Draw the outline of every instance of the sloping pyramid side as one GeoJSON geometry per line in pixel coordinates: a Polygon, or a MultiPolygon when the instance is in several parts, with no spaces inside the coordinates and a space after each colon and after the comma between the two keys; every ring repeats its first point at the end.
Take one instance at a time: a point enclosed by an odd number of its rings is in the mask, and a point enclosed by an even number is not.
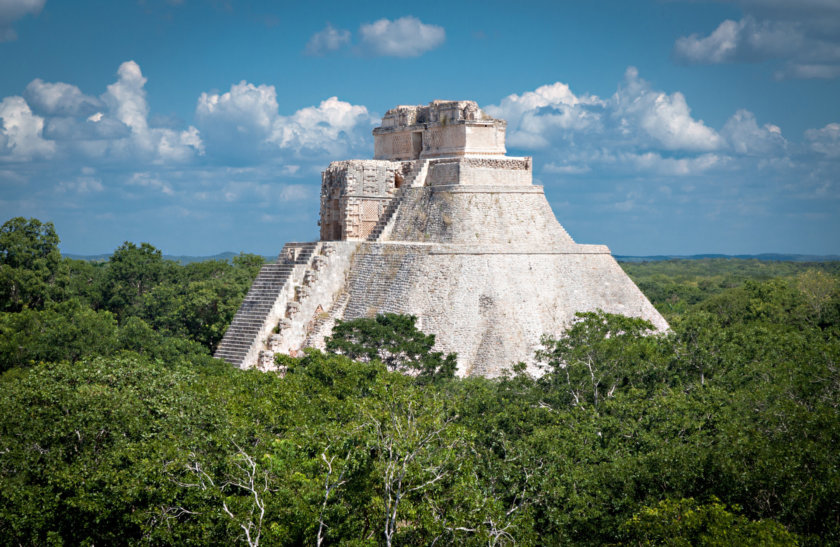
{"type": "Polygon", "coordinates": [[[518,189],[451,187],[412,188],[394,221],[390,241],[360,246],[348,271],[346,290],[349,299],[342,318],[351,319],[388,312],[418,315],[422,331],[435,334],[438,350],[458,352],[459,375],[497,376],[513,364],[522,360],[533,367],[533,356],[543,334],[560,335],[570,323],[576,312],[602,310],[650,320],[657,330],[667,330],[668,324],[618,265],[604,245],[576,245],[555,218],[540,187],[518,189]]]}

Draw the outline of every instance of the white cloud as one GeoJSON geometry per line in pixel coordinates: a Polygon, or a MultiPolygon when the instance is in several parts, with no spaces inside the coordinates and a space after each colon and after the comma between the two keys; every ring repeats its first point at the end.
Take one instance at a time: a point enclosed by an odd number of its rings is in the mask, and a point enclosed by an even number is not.
{"type": "Polygon", "coordinates": [[[146,79],[135,61],[121,63],[117,73],[118,79],[98,98],[84,94],[77,86],[61,82],[46,82],[36,78],[27,87],[23,97],[9,97],[4,100],[2,146],[8,155],[20,158],[55,156],[97,158],[119,163],[141,162],[159,164],[183,163],[203,154],[204,146],[198,130],[191,126],[181,131],[168,128],[150,127],[148,120],[149,112],[145,88],[146,79]]]}
{"type": "Polygon", "coordinates": [[[805,132],[805,136],[809,143],[811,149],[819,154],[829,158],[836,158],[840,159],[840,123],[831,123],[820,129],[810,129],[805,132]]]}
{"type": "Polygon", "coordinates": [[[721,134],[727,141],[732,152],[743,155],[766,156],[777,154],[783,151],[787,144],[778,126],[771,124],[765,124],[759,127],[753,113],[742,109],[736,112],[726,123],[721,130],[721,134]]]}
{"type": "Polygon", "coordinates": [[[556,82],[519,95],[515,93],[504,98],[498,106],[492,104],[484,109],[488,114],[505,119],[514,130],[509,132],[508,140],[511,145],[532,148],[543,148],[549,145],[548,138],[553,131],[574,129],[580,131],[600,127],[601,111],[605,103],[596,96],[590,95],[576,96],[565,83],[556,82]]]}
{"type": "Polygon", "coordinates": [[[54,83],[45,82],[40,79],[35,79],[27,86],[23,96],[31,107],[38,113],[51,116],[83,116],[92,114],[103,107],[102,102],[95,98],[86,95],[76,86],[60,82],[54,83]]]}
{"type": "Polygon", "coordinates": [[[148,172],[139,172],[134,174],[127,180],[127,185],[132,186],[137,186],[151,189],[159,192],[170,197],[175,193],[171,185],[167,182],[163,180],[156,174],[148,172]]]}
{"type": "Polygon", "coordinates": [[[51,157],[55,151],[55,143],[43,138],[44,118],[33,114],[25,100],[17,95],[4,98],[0,104],[0,120],[2,124],[0,128],[0,160],[5,159],[15,161],[26,161],[36,158],[51,157]]]}
{"type": "MultiPolygon", "coordinates": [[[[411,15],[392,20],[384,18],[371,23],[363,23],[358,30],[359,42],[351,51],[357,55],[406,57],[416,57],[443,44],[446,34],[443,27],[424,23],[411,15]]],[[[338,29],[327,23],[325,28],[311,36],[304,50],[305,54],[313,56],[322,56],[350,46],[353,34],[348,30],[338,29]]]]}
{"type": "Polygon", "coordinates": [[[201,126],[209,125],[211,130],[234,131],[233,138],[259,141],[264,139],[271,132],[272,126],[278,115],[278,105],[274,86],[268,85],[256,86],[243,80],[238,84],[232,85],[230,91],[220,94],[203,92],[199,98],[196,109],[196,118],[201,126]]]}
{"type": "Polygon", "coordinates": [[[317,106],[304,107],[288,117],[280,115],[274,86],[266,85],[257,86],[243,81],[222,94],[203,92],[199,99],[196,110],[196,118],[209,145],[219,152],[244,156],[268,152],[285,151],[297,154],[307,150],[338,157],[350,150],[369,141],[368,133],[375,119],[371,117],[366,107],[345,102],[333,97],[326,99],[317,106]]]}
{"type": "Polygon", "coordinates": [[[543,167],[543,171],[547,173],[573,175],[578,175],[587,173],[591,171],[591,167],[587,165],[582,165],[558,164],[550,162],[543,167]]]}
{"type": "Polygon", "coordinates": [[[723,159],[715,154],[703,154],[697,157],[679,158],[663,157],[660,153],[650,152],[638,154],[623,154],[619,157],[623,163],[639,171],[662,176],[687,176],[698,175],[721,165],[723,159]]]}
{"type": "Polygon", "coordinates": [[[148,107],[146,102],[144,86],[147,80],[142,74],[139,65],[133,61],[128,61],[121,64],[118,70],[118,81],[107,86],[107,91],[101,98],[109,108],[114,117],[132,129],[135,133],[144,132],[147,128],[148,107]]]}
{"type": "Polygon", "coordinates": [[[439,46],[445,41],[445,28],[435,25],[425,24],[415,17],[411,16],[405,16],[393,21],[384,18],[372,23],[361,25],[359,31],[363,50],[369,54],[383,56],[408,57],[415,57],[439,46]]]}
{"type": "MultiPolygon", "coordinates": [[[[718,133],[693,117],[683,95],[678,92],[670,94],[652,89],[649,83],[640,78],[634,67],[627,69],[625,81],[611,98],[604,99],[588,94],[575,95],[566,84],[560,82],[539,87],[535,90],[506,97],[497,105],[485,107],[488,114],[508,120],[507,142],[510,147],[534,150],[552,148],[561,143],[564,154],[587,149],[589,158],[604,162],[608,155],[600,151],[606,146],[614,150],[651,148],[678,152],[703,153],[721,149],[726,144],[718,133]]],[[[579,169],[576,163],[554,161],[554,168],[579,169]]]]}
{"type": "Polygon", "coordinates": [[[784,65],[775,71],[775,78],[815,78],[830,79],[840,77],[840,3],[833,0],[735,0],[745,11],[744,17],[737,21],[729,19],[722,22],[707,35],[696,33],[676,39],[673,51],[676,60],[690,64],[707,64],[757,62],[771,60],[781,61],[784,65]]]}
{"type": "Polygon", "coordinates": [[[731,20],[726,20],[720,24],[716,30],[706,37],[702,37],[696,33],[686,37],[681,37],[676,41],[674,52],[678,59],[691,63],[719,63],[727,61],[734,57],[738,42],[739,24],[731,20]]]}
{"type": "MultiPolygon", "coordinates": [[[[147,81],[136,62],[128,61],[121,64],[118,70],[118,80],[107,87],[107,91],[101,97],[102,102],[107,106],[109,119],[115,119],[130,129],[130,137],[122,139],[116,139],[111,142],[111,150],[118,156],[140,155],[156,163],[181,162],[186,161],[195,156],[203,154],[203,145],[197,129],[192,126],[181,132],[166,128],[150,128],[148,124],[149,110],[144,86],[147,81]]],[[[96,121],[86,120],[86,123],[103,124],[103,116],[99,116],[96,121]]]]}
{"type": "Polygon", "coordinates": [[[366,136],[354,134],[357,128],[369,130],[372,124],[377,121],[370,116],[366,107],[361,105],[354,105],[340,100],[335,96],[322,101],[318,107],[311,106],[299,110],[289,117],[280,117],[276,120],[269,142],[277,144],[281,148],[323,150],[333,154],[339,154],[344,147],[341,141],[351,144],[366,136]]]}
{"type": "Polygon", "coordinates": [[[626,71],[625,86],[619,89],[611,100],[612,114],[618,121],[621,132],[631,137],[641,134],[646,134],[667,150],[712,151],[721,147],[722,139],[714,130],[706,126],[703,121],[692,118],[689,108],[682,93],[676,92],[670,95],[652,89],[647,82],[638,77],[638,72],[633,66],[626,71]]]}
{"type": "Polygon", "coordinates": [[[330,52],[338,50],[350,43],[351,37],[351,33],[347,30],[334,28],[331,24],[327,23],[326,27],[312,36],[306,46],[305,53],[309,55],[320,56],[330,52]]]}
{"type": "Polygon", "coordinates": [[[87,175],[83,175],[77,177],[71,181],[63,181],[59,182],[57,189],[58,192],[72,192],[80,194],[85,194],[104,191],[104,188],[101,179],[87,175]]]}
{"type": "Polygon", "coordinates": [[[17,35],[11,24],[29,14],[36,15],[40,12],[44,5],[46,0],[0,0],[0,42],[16,40],[17,35]]]}

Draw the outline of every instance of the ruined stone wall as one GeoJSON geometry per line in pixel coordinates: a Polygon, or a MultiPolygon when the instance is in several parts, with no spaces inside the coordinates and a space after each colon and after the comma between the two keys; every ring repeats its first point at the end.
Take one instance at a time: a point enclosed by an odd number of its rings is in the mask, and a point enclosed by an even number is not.
{"type": "Polygon", "coordinates": [[[371,231],[394,195],[398,176],[402,177],[407,167],[401,162],[378,160],[349,160],[338,162],[332,162],[322,174],[320,222],[320,239],[324,241],[333,240],[363,240],[371,231]]]}
{"type": "Polygon", "coordinates": [[[389,241],[412,241],[424,243],[432,242],[471,245],[526,245],[536,248],[550,248],[567,247],[575,244],[554,216],[540,186],[467,186],[453,185],[449,186],[436,186],[407,189],[403,204],[397,212],[394,221],[394,226],[388,237],[389,241]]]}
{"type": "Polygon", "coordinates": [[[531,158],[462,157],[458,158],[439,159],[430,161],[426,184],[434,186],[459,184],[464,185],[505,186],[532,186],[531,158]]]}
{"type": "Polygon", "coordinates": [[[296,354],[316,327],[322,327],[326,320],[335,318],[331,316],[336,301],[345,290],[349,265],[358,243],[354,242],[324,242],[311,262],[311,266],[301,271],[286,300],[278,305],[284,306],[282,315],[271,325],[272,333],[266,336],[264,348],[273,353],[296,354]]]}
{"type": "Polygon", "coordinates": [[[421,330],[436,335],[436,350],[458,353],[459,375],[497,376],[519,359],[527,363],[535,374],[533,356],[543,334],[559,335],[569,324],[577,311],[603,310],[653,320],[656,328],[663,330],[668,326],[603,246],[581,246],[574,250],[537,252],[526,247],[501,249],[466,249],[460,246],[380,244],[362,246],[349,270],[348,292],[351,296],[344,318],[368,317],[384,312],[416,314],[421,330]]]}

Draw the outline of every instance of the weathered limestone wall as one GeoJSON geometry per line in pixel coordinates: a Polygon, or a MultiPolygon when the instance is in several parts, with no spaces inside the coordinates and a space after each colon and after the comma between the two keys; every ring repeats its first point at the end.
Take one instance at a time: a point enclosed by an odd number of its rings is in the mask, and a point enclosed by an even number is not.
{"type": "Polygon", "coordinates": [[[322,175],[320,236],[322,241],[333,240],[362,240],[369,234],[394,195],[399,180],[405,175],[409,165],[399,162],[377,160],[347,160],[349,161],[332,162],[322,175]]]}
{"type": "Polygon", "coordinates": [[[386,244],[362,245],[351,266],[347,289],[350,297],[344,317],[350,319],[388,312],[417,314],[421,330],[436,335],[437,350],[458,352],[459,375],[497,376],[519,359],[527,362],[534,373],[533,355],[543,334],[560,334],[578,311],[593,311],[597,309],[651,319],[658,329],[667,329],[666,323],[603,247],[582,245],[574,252],[536,252],[526,247],[501,249],[467,249],[457,246],[386,244]]]}
{"type": "Polygon", "coordinates": [[[407,189],[404,203],[397,212],[393,229],[387,239],[391,241],[405,241],[451,243],[470,245],[528,245],[535,248],[562,248],[575,244],[555,218],[540,186],[464,186],[452,185],[407,189]]]}
{"type": "Polygon", "coordinates": [[[532,186],[531,158],[517,158],[463,157],[431,160],[426,184],[431,186],[448,185],[520,186],[532,186]]]}
{"type": "MultiPolygon", "coordinates": [[[[285,303],[284,314],[276,320],[270,329],[280,331],[266,335],[263,348],[275,353],[295,354],[306,342],[316,329],[324,330],[323,326],[328,319],[335,319],[331,312],[335,312],[334,305],[345,289],[351,259],[359,244],[358,242],[323,242],[311,262],[311,266],[303,271],[285,303]]],[[[333,325],[329,324],[326,333],[333,325]]]]}
{"type": "Polygon", "coordinates": [[[414,159],[471,155],[503,156],[505,152],[505,137],[506,121],[493,119],[482,113],[474,101],[434,101],[427,106],[399,106],[387,112],[380,127],[374,129],[374,158],[385,160],[410,160],[414,159]]]}

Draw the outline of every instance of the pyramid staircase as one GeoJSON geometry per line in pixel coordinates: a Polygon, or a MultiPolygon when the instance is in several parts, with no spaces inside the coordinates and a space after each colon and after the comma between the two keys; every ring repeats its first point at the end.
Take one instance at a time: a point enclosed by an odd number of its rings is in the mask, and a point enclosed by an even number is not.
{"type": "Polygon", "coordinates": [[[319,343],[322,342],[325,336],[325,332],[327,325],[331,329],[339,315],[343,314],[350,300],[350,294],[347,292],[342,292],[336,299],[330,307],[328,311],[315,319],[307,333],[306,338],[302,347],[318,347],[319,343]]]}
{"type": "Polygon", "coordinates": [[[367,242],[372,242],[381,241],[383,234],[396,216],[397,211],[403,202],[407,189],[414,187],[420,187],[424,184],[428,170],[429,160],[418,160],[412,163],[414,164],[407,175],[402,186],[396,190],[394,197],[390,202],[367,238],[367,242]]]}
{"type": "Polygon", "coordinates": [[[277,300],[289,293],[294,294],[291,288],[295,281],[295,269],[302,270],[307,269],[319,243],[286,243],[278,258],[277,262],[264,265],[253,283],[216,351],[214,357],[224,360],[238,367],[242,367],[243,363],[255,344],[260,343],[260,335],[277,300]]]}

